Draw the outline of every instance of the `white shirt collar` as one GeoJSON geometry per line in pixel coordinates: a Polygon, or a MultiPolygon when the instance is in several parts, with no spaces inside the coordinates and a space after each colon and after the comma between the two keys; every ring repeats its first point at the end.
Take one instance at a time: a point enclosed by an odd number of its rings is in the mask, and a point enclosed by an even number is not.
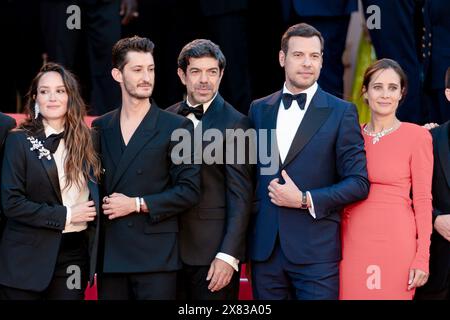
{"type": "MultiPolygon", "coordinates": [[[[216,97],[218,93],[219,92],[216,92],[212,99],[209,101],[205,103],[203,103],[203,107],[204,113],[206,112],[209,107],[216,97]]],[[[195,107],[199,105],[200,104],[194,105],[189,102],[189,98],[187,97],[186,101],[188,106],[191,107],[195,107]]]]}
{"type": "Polygon", "coordinates": [[[46,137],[50,136],[52,134],[58,134],[63,131],[65,130],[63,129],[62,129],[59,131],[58,131],[49,125],[47,121],[44,118],[43,123],[43,124],[45,132],[46,137]]]}
{"type": "MultiPolygon", "coordinates": [[[[306,93],[307,96],[305,104],[305,112],[308,107],[310,103],[318,88],[318,86],[317,82],[313,82],[315,83],[308,88],[300,92],[301,93],[306,93]]],[[[294,94],[287,88],[286,83],[284,83],[282,93],[285,93],[294,94]]]]}

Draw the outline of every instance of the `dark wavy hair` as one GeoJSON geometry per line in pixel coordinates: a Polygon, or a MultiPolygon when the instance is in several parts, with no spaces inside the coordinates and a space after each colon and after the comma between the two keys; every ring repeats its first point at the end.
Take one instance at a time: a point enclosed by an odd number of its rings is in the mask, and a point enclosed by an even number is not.
{"type": "Polygon", "coordinates": [[[122,71],[127,62],[127,53],[131,51],[138,52],[151,53],[153,56],[153,52],[155,45],[150,39],[137,36],[130,37],[121,39],[113,46],[112,51],[112,66],[122,71]]]}
{"type": "Polygon", "coordinates": [[[224,69],[226,65],[226,59],[219,46],[211,41],[206,39],[196,39],[185,45],[182,49],[179,55],[178,60],[178,68],[186,72],[189,62],[190,58],[195,58],[210,57],[218,60],[220,72],[224,69]]]}

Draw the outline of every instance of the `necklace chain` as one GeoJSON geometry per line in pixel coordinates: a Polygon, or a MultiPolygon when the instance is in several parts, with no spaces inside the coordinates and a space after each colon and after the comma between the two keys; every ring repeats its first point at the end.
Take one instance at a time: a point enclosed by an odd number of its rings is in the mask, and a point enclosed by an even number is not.
{"type": "Polygon", "coordinates": [[[367,135],[371,137],[373,137],[372,142],[374,144],[375,144],[380,141],[381,138],[386,135],[390,133],[395,130],[398,126],[399,122],[395,121],[392,127],[388,128],[376,133],[369,131],[367,127],[369,126],[367,125],[363,127],[363,132],[367,135]]]}

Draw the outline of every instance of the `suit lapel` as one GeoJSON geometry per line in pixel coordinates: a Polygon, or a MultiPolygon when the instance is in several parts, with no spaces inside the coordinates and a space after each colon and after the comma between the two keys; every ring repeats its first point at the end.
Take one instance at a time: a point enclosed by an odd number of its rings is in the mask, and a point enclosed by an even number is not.
{"type": "Polygon", "coordinates": [[[60,203],[61,205],[62,203],[61,189],[60,187],[58,174],[57,167],[53,155],[50,161],[46,157],[42,157],[40,160],[44,168],[45,169],[50,181],[60,203]]]}
{"type": "Polygon", "coordinates": [[[152,103],[151,107],[142,121],[132,136],[120,159],[115,171],[113,180],[112,185],[110,190],[114,190],[114,189],[122,176],[130,164],[139,152],[158,132],[156,125],[160,111],[156,104],[152,103]]]}
{"type": "Polygon", "coordinates": [[[121,141],[122,141],[120,129],[120,116],[121,108],[119,108],[113,114],[108,127],[104,131],[104,139],[106,147],[109,153],[110,158],[112,159],[116,167],[117,167],[120,161],[122,151],[121,150],[121,141]]]}
{"type": "Polygon", "coordinates": [[[303,118],[284,161],[281,166],[280,171],[289,164],[311,139],[317,131],[323,124],[329,116],[332,110],[328,105],[325,95],[320,88],[318,88],[303,118]]]}
{"type": "Polygon", "coordinates": [[[267,141],[267,148],[268,148],[267,152],[272,158],[275,154],[278,158],[278,163],[282,163],[280,158],[277,141],[276,131],[277,113],[278,115],[279,106],[281,102],[282,91],[281,90],[277,92],[268,100],[267,105],[262,111],[261,118],[262,116],[261,125],[261,129],[266,129],[267,131],[266,135],[267,141]],[[271,131],[274,130],[275,134],[272,138],[271,131]],[[272,148],[273,147],[276,149],[272,150],[272,148]],[[274,141],[271,141],[273,137],[274,141]]]}
{"type": "Polygon", "coordinates": [[[221,94],[217,94],[216,98],[214,99],[204,114],[202,118],[202,128],[203,132],[211,128],[218,128],[218,123],[222,121],[220,121],[223,108],[224,104],[224,99],[219,95],[221,94]]]}
{"type": "Polygon", "coordinates": [[[441,130],[438,142],[438,153],[440,162],[443,169],[446,180],[449,187],[450,189],[450,154],[449,139],[450,121],[445,124],[444,130],[441,130]]]}

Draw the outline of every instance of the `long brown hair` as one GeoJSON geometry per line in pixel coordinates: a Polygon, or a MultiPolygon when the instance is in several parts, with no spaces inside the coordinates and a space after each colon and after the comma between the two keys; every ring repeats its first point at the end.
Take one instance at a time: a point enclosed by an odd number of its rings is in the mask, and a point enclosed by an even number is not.
{"type": "Polygon", "coordinates": [[[67,112],[65,116],[64,131],[64,138],[67,153],[64,166],[66,178],[66,188],[74,184],[81,189],[82,181],[81,176],[87,181],[93,178],[99,179],[100,175],[100,161],[95,151],[90,131],[84,120],[86,113],[86,107],[81,96],[78,82],[75,76],[69,71],[62,66],[56,63],[48,63],[43,65],[39,72],[32,81],[26,97],[25,111],[29,115],[20,127],[31,134],[42,134],[44,131],[43,118],[41,114],[35,119],[34,104],[35,106],[38,85],[41,78],[45,73],[52,72],[56,72],[61,75],[68,97],[67,108],[67,112]]]}

